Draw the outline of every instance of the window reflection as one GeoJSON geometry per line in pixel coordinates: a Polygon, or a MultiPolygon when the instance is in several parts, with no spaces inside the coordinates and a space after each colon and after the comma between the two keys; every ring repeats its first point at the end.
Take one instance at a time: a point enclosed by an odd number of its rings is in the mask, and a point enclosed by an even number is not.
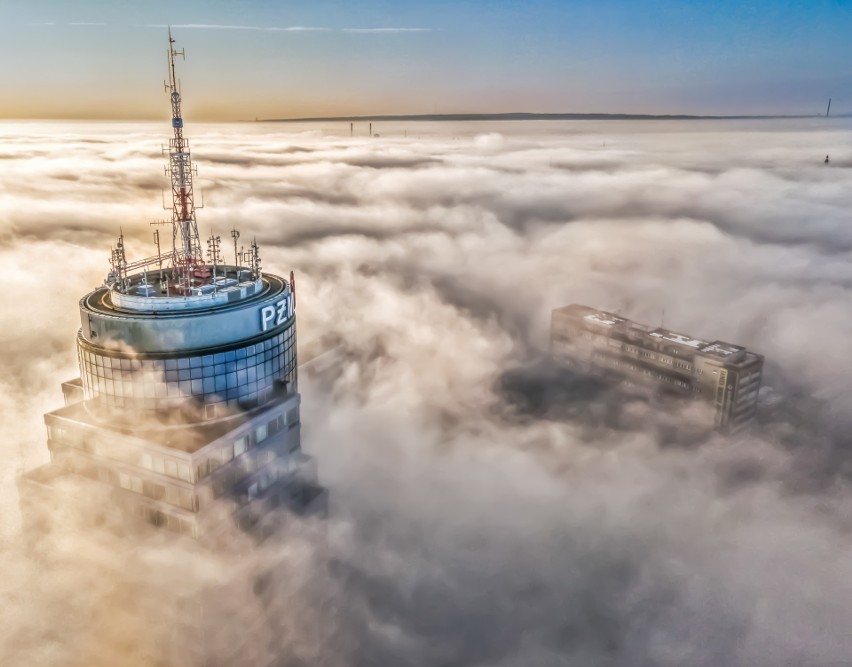
{"type": "Polygon", "coordinates": [[[83,386],[89,397],[96,396],[110,405],[124,406],[127,399],[147,409],[167,408],[188,397],[192,397],[207,405],[237,406],[264,402],[270,398],[276,379],[292,381],[296,378],[295,329],[292,328],[265,341],[223,353],[209,354],[180,359],[140,360],[103,356],[82,348],[79,349],[83,386]]]}

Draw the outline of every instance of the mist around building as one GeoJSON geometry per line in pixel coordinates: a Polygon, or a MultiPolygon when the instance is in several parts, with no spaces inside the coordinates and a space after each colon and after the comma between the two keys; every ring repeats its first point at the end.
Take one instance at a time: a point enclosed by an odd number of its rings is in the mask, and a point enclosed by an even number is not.
{"type": "MultiPolygon", "coordinates": [[[[233,401],[266,389],[273,408],[213,447],[221,458],[202,477],[195,459],[185,470],[146,458],[152,476],[168,476],[162,498],[148,498],[143,473],[114,484],[126,493],[165,503],[178,520],[125,522],[103,486],[64,481],[73,503],[33,507],[41,523],[26,523],[17,480],[50,462],[44,414],[74,410],[75,384],[65,385],[71,404],[64,409],[61,383],[80,376],[80,298],[102,284],[118,228],[130,258],[151,256],[150,221],[161,217],[162,124],[3,124],[0,220],[7,306],[1,312],[0,663],[10,665],[168,665],[164,648],[177,646],[233,665],[844,665],[852,651],[848,376],[852,227],[848,223],[852,127],[818,121],[198,126],[192,129],[197,185],[206,191],[198,236],[222,235],[236,226],[263,254],[263,270],[297,285],[298,417],[286,386],[237,383],[233,401]],[[299,423],[299,446],[317,464],[311,480],[329,490],[327,517],[279,507],[285,521],[259,536],[233,520],[232,506],[209,504],[207,520],[220,527],[217,548],[205,547],[182,520],[199,514],[180,491],[218,479],[241,456],[255,456],[274,437],[290,455],[292,425],[299,423]]],[[[88,331],[83,367],[92,383],[117,382],[110,374],[123,371],[99,359],[88,331]]],[[[239,261],[218,276],[239,290],[252,276],[239,273],[239,261]]],[[[131,442],[101,439],[101,451],[117,451],[131,442]]],[[[253,344],[258,365],[279,353],[253,344]]],[[[125,437],[144,440],[143,422],[125,437]]],[[[238,489],[253,501],[264,489],[238,489]]]]}

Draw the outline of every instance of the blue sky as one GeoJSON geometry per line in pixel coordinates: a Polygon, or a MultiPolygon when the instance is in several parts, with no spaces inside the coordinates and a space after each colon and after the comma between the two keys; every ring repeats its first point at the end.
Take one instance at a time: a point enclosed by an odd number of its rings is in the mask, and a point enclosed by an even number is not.
{"type": "Polygon", "coordinates": [[[135,3],[57,0],[22,2],[7,0],[0,5],[0,54],[7,65],[0,73],[5,98],[0,113],[8,117],[163,117],[163,100],[155,94],[163,75],[165,24],[170,24],[189,57],[182,69],[187,110],[198,118],[219,119],[337,114],[502,111],[564,111],[728,113],[819,113],[831,95],[837,111],[852,111],[852,3],[838,0],[755,0],[751,2],[688,0],[512,1],[508,0],[356,1],[186,0],[180,3],[157,0],[135,3]]]}

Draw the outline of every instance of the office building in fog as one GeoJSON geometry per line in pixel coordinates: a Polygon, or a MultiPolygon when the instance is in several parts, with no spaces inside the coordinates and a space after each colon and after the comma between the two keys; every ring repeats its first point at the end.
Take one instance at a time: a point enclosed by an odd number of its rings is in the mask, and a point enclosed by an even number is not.
{"type": "Polygon", "coordinates": [[[627,390],[651,397],[670,396],[701,401],[712,407],[713,425],[724,433],[736,434],[745,429],[754,419],[762,375],[763,357],[741,346],[717,340],[709,341],[682,334],[660,327],[655,328],[634,322],[621,316],[580,305],[571,305],[553,310],[551,322],[551,352],[556,359],[579,370],[606,375],[619,381],[627,390]]]}

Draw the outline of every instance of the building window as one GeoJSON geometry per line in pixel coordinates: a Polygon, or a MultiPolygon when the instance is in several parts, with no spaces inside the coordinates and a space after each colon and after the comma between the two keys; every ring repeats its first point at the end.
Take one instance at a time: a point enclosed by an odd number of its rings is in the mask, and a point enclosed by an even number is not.
{"type": "Polygon", "coordinates": [[[186,490],[180,490],[180,506],[186,509],[191,511],[195,509],[194,504],[194,496],[190,491],[186,490]]]}
{"type": "Polygon", "coordinates": [[[299,407],[295,407],[288,410],[286,414],[286,421],[288,425],[293,425],[299,421],[299,407]]]}

